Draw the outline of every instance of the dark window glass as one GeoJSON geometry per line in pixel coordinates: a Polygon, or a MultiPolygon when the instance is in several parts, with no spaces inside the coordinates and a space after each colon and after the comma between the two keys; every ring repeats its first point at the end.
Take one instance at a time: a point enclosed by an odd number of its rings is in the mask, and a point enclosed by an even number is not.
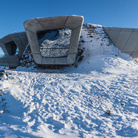
{"type": "Polygon", "coordinates": [[[39,44],[40,48],[41,55],[44,57],[67,57],[69,49],[71,34],[71,29],[67,28],[64,28],[60,29],[55,29],[43,31],[38,31],[37,34],[39,44]]]}
{"type": "Polygon", "coordinates": [[[18,49],[15,43],[13,42],[15,41],[11,41],[5,44],[6,50],[8,54],[8,55],[13,56],[11,55],[16,55],[18,51],[18,49]]]}

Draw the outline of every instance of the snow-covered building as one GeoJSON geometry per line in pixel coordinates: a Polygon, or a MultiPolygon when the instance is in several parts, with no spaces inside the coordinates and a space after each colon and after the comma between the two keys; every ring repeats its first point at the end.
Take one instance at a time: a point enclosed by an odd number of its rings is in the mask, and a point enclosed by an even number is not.
{"type": "MultiPolygon", "coordinates": [[[[80,38],[83,23],[83,19],[84,20],[82,16],[58,16],[56,17],[52,17],[31,19],[24,22],[24,25],[26,32],[18,33],[10,34],[0,39],[0,48],[1,46],[3,53],[4,51],[4,56],[0,58],[0,65],[5,66],[13,67],[17,67],[19,64],[27,44],[30,46],[33,59],[36,64],[41,65],[71,65],[75,63],[76,58],[78,51],[78,46],[80,38]]],[[[130,56],[136,61],[138,61],[138,29],[123,28],[109,27],[103,27],[104,31],[105,31],[109,38],[113,43],[121,52],[126,53],[130,56]]]]}

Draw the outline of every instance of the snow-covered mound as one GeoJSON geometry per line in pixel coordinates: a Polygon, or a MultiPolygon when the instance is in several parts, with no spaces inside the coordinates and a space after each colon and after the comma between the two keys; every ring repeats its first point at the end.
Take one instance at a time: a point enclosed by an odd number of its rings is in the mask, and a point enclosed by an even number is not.
{"type": "Polygon", "coordinates": [[[75,65],[70,67],[65,67],[57,69],[39,68],[34,63],[28,48],[25,55],[27,57],[22,60],[22,65],[16,69],[12,70],[6,70],[0,82],[1,87],[0,122],[0,137],[18,137],[30,137],[35,138],[39,137],[50,138],[75,138],[79,137],[83,138],[102,137],[138,137],[138,84],[138,64],[133,61],[134,60],[127,55],[122,53],[112,44],[103,30],[103,28],[98,25],[86,24],[83,26],[78,55],[75,65]]]}

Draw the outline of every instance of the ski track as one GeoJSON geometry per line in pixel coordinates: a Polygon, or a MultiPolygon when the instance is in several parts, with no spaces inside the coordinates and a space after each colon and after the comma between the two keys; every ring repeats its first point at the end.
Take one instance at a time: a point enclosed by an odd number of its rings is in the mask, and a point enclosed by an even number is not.
{"type": "Polygon", "coordinates": [[[116,56],[119,52],[112,44],[107,48],[109,41],[101,27],[97,25],[94,32],[93,32],[85,26],[82,31],[84,43],[80,45],[85,48],[84,55],[84,59],[78,64],[78,68],[70,67],[65,68],[63,73],[57,72],[51,73],[47,73],[43,70],[36,71],[22,70],[20,68],[16,70],[8,70],[7,72],[9,75],[7,80],[4,79],[0,84],[7,94],[5,97],[7,104],[7,112],[0,115],[1,119],[0,136],[5,137],[37,137],[53,138],[59,137],[64,138],[69,137],[73,138],[79,137],[83,138],[100,137],[137,137],[138,135],[138,84],[138,65],[130,58],[129,58],[124,54],[116,56]],[[106,110],[111,110],[111,115],[106,114],[106,110]],[[92,38],[88,37],[88,32],[94,37],[92,38]]]}

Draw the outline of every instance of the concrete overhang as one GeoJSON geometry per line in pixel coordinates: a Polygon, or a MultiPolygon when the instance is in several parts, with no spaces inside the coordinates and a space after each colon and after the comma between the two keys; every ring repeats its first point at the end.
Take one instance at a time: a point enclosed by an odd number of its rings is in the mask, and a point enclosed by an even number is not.
{"type": "Polygon", "coordinates": [[[115,46],[119,49],[121,50],[121,52],[129,54],[132,58],[138,61],[138,29],[130,28],[126,28],[110,27],[103,27],[106,33],[112,41],[115,46]]]}
{"type": "Polygon", "coordinates": [[[43,18],[31,19],[24,22],[24,25],[28,39],[31,49],[32,53],[35,63],[39,64],[40,65],[69,65],[74,63],[75,62],[78,46],[79,41],[82,27],[83,21],[84,20],[82,16],[59,16],[57,17],[51,17],[43,18]],[[68,28],[72,30],[71,35],[69,49],[67,57],[61,57],[59,58],[55,57],[49,58],[51,57],[43,57],[40,52],[40,48],[37,36],[37,31],[47,30],[54,29],[59,29],[62,28],[68,28]]]}
{"type": "Polygon", "coordinates": [[[18,32],[20,33],[16,33],[10,34],[0,39],[0,46],[2,49],[5,55],[4,56],[0,58],[0,64],[1,66],[16,67],[18,66],[23,53],[26,46],[28,42],[27,37],[25,32],[18,32]],[[18,47],[18,52],[16,55],[16,50],[18,47]],[[14,49],[12,45],[13,45],[14,43],[15,47],[14,49]],[[12,50],[12,54],[11,52],[12,50]]]}

